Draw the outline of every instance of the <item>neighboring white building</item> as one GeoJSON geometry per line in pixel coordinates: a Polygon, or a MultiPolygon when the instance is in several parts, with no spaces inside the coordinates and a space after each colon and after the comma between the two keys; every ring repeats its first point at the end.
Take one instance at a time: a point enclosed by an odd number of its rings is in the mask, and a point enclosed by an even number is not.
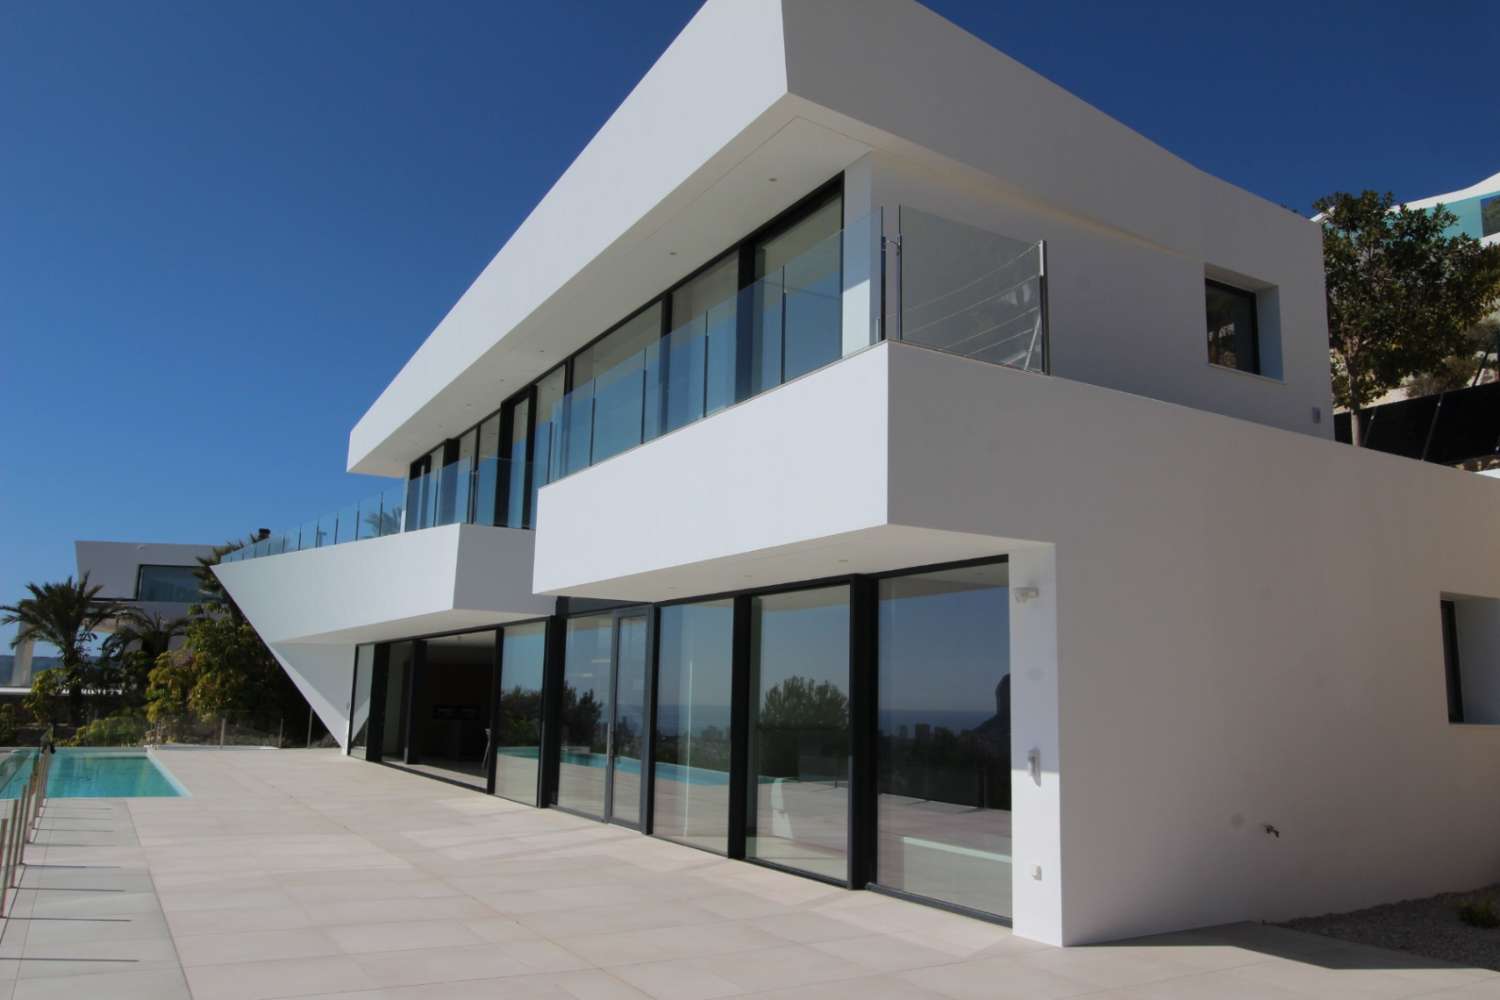
{"type": "MultiPolygon", "coordinates": [[[[76,541],[74,545],[78,579],[88,576],[90,585],[102,587],[98,598],[170,621],[187,616],[190,606],[202,599],[196,574],[201,565],[198,560],[212,558],[213,546],[184,544],[95,541],[76,541]]],[[[27,689],[31,685],[34,642],[23,640],[16,645],[10,688],[27,689]]],[[[113,632],[118,624],[113,618],[101,623],[97,630],[101,635],[113,632]]]]}
{"type": "Polygon", "coordinates": [[[1500,802],[1485,793],[1500,759],[1500,483],[1333,443],[1319,227],[1202,172],[910,0],[712,0],[688,25],[351,431],[348,470],[400,478],[384,496],[255,544],[216,572],[324,720],[354,754],[850,886],[899,893],[1011,921],[1022,936],[1068,945],[1239,919],[1274,919],[1489,883],[1500,877],[1500,802]]]}
{"type": "Polygon", "coordinates": [[[1500,241],[1500,172],[1464,189],[1405,203],[1408,209],[1431,209],[1441,204],[1457,217],[1457,221],[1449,230],[1449,235],[1467,234],[1487,245],[1500,241]]]}

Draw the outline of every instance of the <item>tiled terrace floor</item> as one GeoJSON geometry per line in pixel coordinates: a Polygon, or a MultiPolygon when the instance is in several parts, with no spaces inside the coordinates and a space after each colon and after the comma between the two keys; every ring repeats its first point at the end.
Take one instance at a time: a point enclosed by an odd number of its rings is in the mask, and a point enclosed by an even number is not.
{"type": "Polygon", "coordinates": [[[1057,950],[1014,938],[1006,929],[868,893],[852,893],[549,811],[535,810],[326,751],[165,751],[162,758],[194,795],[187,799],[55,800],[48,807],[15,913],[0,938],[0,999],[241,1000],[293,996],[345,1000],[693,998],[745,996],[788,998],[1159,998],[1500,997],[1500,976],[1271,928],[1241,925],[1103,947],[1057,950]]]}

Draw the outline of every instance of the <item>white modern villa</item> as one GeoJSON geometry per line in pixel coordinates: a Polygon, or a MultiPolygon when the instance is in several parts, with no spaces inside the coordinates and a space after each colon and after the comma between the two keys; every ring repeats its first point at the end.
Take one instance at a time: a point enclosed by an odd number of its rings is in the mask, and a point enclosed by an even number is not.
{"type": "Polygon", "coordinates": [[[752,863],[1011,923],[1018,935],[1055,944],[1085,943],[1243,919],[1279,919],[1482,885],[1500,876],[1500,481],[1334,443],[1319,226],[1190,165],[911,0],[709,0],[350,431],[348,471],[392,477],[385,494],[245,547],[216,568],[221,580],[358,767],[397,766],[538,807],[562,809],[752,863]]]}

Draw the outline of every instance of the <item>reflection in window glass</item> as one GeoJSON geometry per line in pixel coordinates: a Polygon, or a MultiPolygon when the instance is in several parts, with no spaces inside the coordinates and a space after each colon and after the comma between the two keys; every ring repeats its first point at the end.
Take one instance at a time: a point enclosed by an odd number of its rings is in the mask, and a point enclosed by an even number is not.
{"type": "Polygon", "coordinates": [[[363,757],[367,743],[374,661],[375,645],[361,645],[356,648],[355,672],[350,710],[350,728],[349,751],[351,755],[363,757]]]}
{"type": "Polygon", "coordinates": [[[511,527],[531,527],[525,516],[527,463],[526,458],[526,440],[529,415],[529,399],[523,398],[510,407],[510,439],[503,476],[506,483],[506,516],[505,525],[511,527]]]}
{"type": "Polygon", "coordinates": [[[1011,916],[1010,707],[1008,565],[1000,564],[890,578],[880,581],[878,619],[879,780],[876,882],[888,887],[1002,916],[1011,916]]]}
{"type": "Polygon", "coordinates": [[[1500,194],[1481,199],[1480,205],[1482,238],[1500,234],[1500,194]]]}
{"type": "Polygon", "coordinates": [[[755,383],[758,389],[766,389],[836,360],[842,352],[841,254],[842,198],[835,196],[796,224],[759,243],[755,249],[755,272],[761,291],[753,303],[757,341],[755,383]]]}
{"type": "Polygon", "coordinates": [[[483,421],[478,428],[476,467],[474,477],[474,523],[488,525],[496,523],[496,503],[499,478],[499,451],[500,415],[496,414],[483,421]]]}
{"type": "Polygon", "coordinates": [[[603,460],[641,442],[643,416],[645,351],[661,338],[662,306],[659,300],[574,357],[572,401],[568,414],[568,471],[573,471],[603,460]]]}
{"type": "Polygon", "coordinates": [[[189,566],[141,565],[138,572],[137,599],[143,601],[182,603],[195,603],[204,599],[196,569],[189,566]]]}
{"type": "Polygon", "coordinates": [[[1210,281],[1206,283],[1207,331],[1209,359],[1211,363],[1256,374],[1260,372],[1258,353],[1256,323],[1256,297],[1253,293],[1210,281]]]}
{"type": "Polygon", "coordinates": [[[847,586],[756,597],[751,600],[751,643],[750,766],[747,856],[841,880],[847,877],[849,742],[849,614],[847,586]]]}
{"type": "Polygon", "coordinates": [[[735,347],[737,314],[738,254],[730,254],[671,293],[671,313],[674,331],[665,350],[663,380],[665,391],[663,430],[672,430],[735,402],[735,347]]]}
{"type": "Polygon", "coordinates": [[[504,627],[502,634],[501,680],[498,723],[495,744],[495,794],[530,805],[536,805],[541,738],[542,687],[545,658],[545,622],[504,627]]]}
{"type": "Polygon", "coordinates": [[[449,520],[461,523],[470,523],[470,507],[477,450],[478,428],[474,428],[460,437],[456,464],[454,468],[454,497],[452,501],[453,512],[449,520]]]}
{"type": "Polygon", "coordinates": [[[568,619],[567,626],[560,727],[561,743],[556,804],[601,819],[605,810],[607,736],[611,707],[611,644],[613,621],[609,614],[568,619]]]}
{"type": "Polygon", "coordinates": [[[654,770],[654,833],[723,854],[727,852],[733,610],[732,599],[695,604],[661,607],[658,628],[657,728],[654,770]]]}
{"type": "Polygon", "coordinates": [[[614,821],[639,826],[641,803],[641,767],[646,726],[646,644],[647,628],[645,615],[631,615],[618,618],[617,655],[618,662],[615,688],[613,730],[611,734],[611,767],[610,818],[614,821]]]}
{"type": "Polygon", "coordinates": [[[535,419],[533,458],[535,469],[531,487],[531,515],[534,523],[537,515],[536,494],[541,486],[562,476],[563,419],[563,393],[566,376],[564,368],[559,366],[536,383],[536,401],[537,411],[535,419]]]}

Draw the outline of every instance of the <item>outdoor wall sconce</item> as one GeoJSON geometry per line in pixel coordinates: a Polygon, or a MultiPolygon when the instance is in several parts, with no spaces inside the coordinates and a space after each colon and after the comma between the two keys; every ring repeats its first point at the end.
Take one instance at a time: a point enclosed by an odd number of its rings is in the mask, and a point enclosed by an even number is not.
{"type": "Polygon", "coordinates": [[[1018,604],[1024,604],[1038,597],[1040,593],[1039,588],[1032,586],[1015,587],[1013,593],[1018,604]]]}

